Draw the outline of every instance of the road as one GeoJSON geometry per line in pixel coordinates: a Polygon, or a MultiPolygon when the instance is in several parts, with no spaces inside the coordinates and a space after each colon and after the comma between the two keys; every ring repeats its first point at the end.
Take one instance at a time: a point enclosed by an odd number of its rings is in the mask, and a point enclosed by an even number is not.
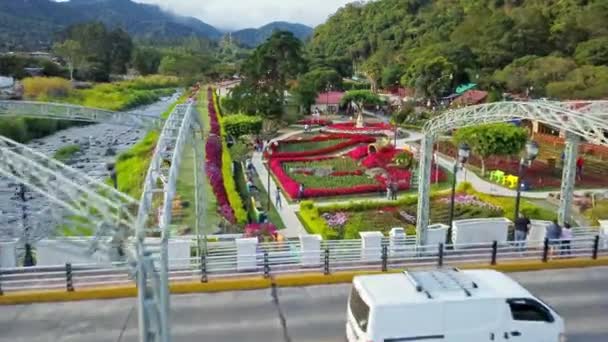
{"type": "MultiPolygon", "coordinates": [[[[276,297],[271,289],[263,290],[172,296],[172,333],[174,341],[248,342],[311,342],[315,341],[332,342],[343,342],[346,301],[350,285],[334,285],[276,289],[276,297]]],[[[63,341],[137,341],[137,313],[134,299],[8,306],[0,306],[0,341],[14,342],[63,341]]],[[[566,319],[569,342],[608,342],[608,267],[520,273],[510,275],[559,311],[566,319]]]]}

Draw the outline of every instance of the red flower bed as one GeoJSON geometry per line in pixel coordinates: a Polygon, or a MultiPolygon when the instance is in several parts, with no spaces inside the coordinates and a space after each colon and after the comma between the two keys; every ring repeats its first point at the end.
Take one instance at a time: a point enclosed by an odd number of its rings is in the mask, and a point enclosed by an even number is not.
{"type": "Polygon", "coordinates": [[[399,152],[391,145],[390,145],[380,149],[380,150],[375,153],[370,154],[361,161],[362,165],[368,168],[374,168],[379,167],[384,168],[387,164],[391,163],[395,156],[399,152]]]}
{"type": "Polygon", "coordinates": [[[368,149],[369,149],[367,145],[362,145],[357,147],[351,151],[346,154],[354,160],[358,160],[368,155],[368,149]]]}
{"type": "Polygon", "coordinates": [[[213,191],[216,198],[220,213],[227,220],[232,223],[236,223],[234,212],[228,200],[222,172],[222,146],[220,126],[216,109],[213,103],[213,93],[211,88],[208,88],[207,96],[208,100],[208,106],[210,126],[210,133],[207,139],[205,147],[206,155],[206,173],[213,191]]]}
{"type": "Polygon", "coordinates": [[[272,158],[294,158],[321,155],[339,151],[346,148],[360,144],[371,143],[375,142],[377,140],[372,137],[361,135],[339,134],[333,134],[331,135],[322,135],[314,137],[310,139],[294,140],[288,140],[282,141],[277,145],[273,145],[269,148],[273,148],[272,158]],[[341,139],[350,139],[337,144],[323,148],[313,150],[294,152],[283,152],[277,151],[278,147],[280,144],[284,144],[308,142],[313,142],[333,140],[337,140],[341,139]]]}
{"type": "Polygon", "coordinates": [[[331,125],[333,122],[330,120],[323,119],[317,118],[306,118],[301,120],[297,121],[297,124],[302,125],[313,125],[324,126],[331,125]]]}
{"type": "Polygon", "coordinates": [[[387,123],[381,123],[383,122],[375,123],[365,123],[364,127],[360,128],[355,127],[356,124],[352,122],[346,123],[339,123],[333,124],[328,126],[329,129],[343,130],[348,131],[376,131],[389,130],[393,130],[394,128],[393,126],[387,123]]]}

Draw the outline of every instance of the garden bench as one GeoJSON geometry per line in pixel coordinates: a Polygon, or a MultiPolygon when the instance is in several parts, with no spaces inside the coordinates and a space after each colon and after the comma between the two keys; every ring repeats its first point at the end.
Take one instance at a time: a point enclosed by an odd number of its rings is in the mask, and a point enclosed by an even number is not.
{"type": "Polygon", "coordinates": [[[505,175],[506,174],[502,171],[498,170],[495,170],[490,172],[490,181],[494,181],[499,183],[503,183],[505,175]]]}

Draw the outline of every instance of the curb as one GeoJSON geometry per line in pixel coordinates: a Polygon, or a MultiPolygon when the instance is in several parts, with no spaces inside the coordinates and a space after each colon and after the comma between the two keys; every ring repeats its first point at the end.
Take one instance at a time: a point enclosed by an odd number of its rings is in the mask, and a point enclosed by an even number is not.
{"type": "MultiPolygon", "coordinates": [[[[277,275],[270,278],[252,277],[213,280],[207,283],[197,282],[182,282],[170,284],[170,292],[174,294],[203,293],[265,289],[273,286],[288,287],[350,283],[355,276],[381,274],[381,271],[351,271],[347,272],[336,272],[326,276],[320,272],[315,272],[284,275],[277,275]]],[[[122,286],[91,288],[69,292],[61,290],[17,292],[7,294],[0,296],[0,305],[9,305],[56,302],[114,299],[135,297],[138,289],[133,285],[122,286]]],[[[458,267],[462,269],[492,269],[504,272],[519,272],[604,266],[608,266],[608,257],[602,257],[595,260],[591,259],[572,259],[556,260],[545,263],[541,261],[516,262],[504,263],[496,265],[480,264],[459,264],[449,265],[449,267],[458,267]]],[[[392,270],[387,273],[403,272],[400,270],[392,270]]]]}

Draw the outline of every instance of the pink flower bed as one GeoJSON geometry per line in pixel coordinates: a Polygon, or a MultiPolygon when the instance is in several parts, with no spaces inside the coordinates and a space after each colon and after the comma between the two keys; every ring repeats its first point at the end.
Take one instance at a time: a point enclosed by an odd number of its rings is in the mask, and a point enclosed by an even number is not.
{"type": "MultiPolygon", "coordinates": [[[[372,137],[361,135],[339,134],[333,134],[329,135],[320,135],[310,139],[294,140],[288,140],[282,141],[277,145],[269,147],[273,149],[272,158],[294,158],[327,154],[345,149],[360,144],[366,144],[375,142],[377,140],[372,137]],[[278,151],[278,146],[282,144],[325,141],[334,140],[340,140],[343,139],[349,139],[331,146],[314,150],[291,152],[282,152],[278,151]]],[[[265,157],[269,157],[267,153],[265,157]]]]}
{"type": "Polygon", "coordinates": [[[368,154],[361,162],[362,165],[368,168],[374,168],[378,167],[382,168],[386,167],[387,164],[391,163],[398,151],[394,146],[390,145],[389,146],[383,147],[378,151],[376,153],[368,154]]]}
{"type": "Polygon", "coordinates": [[[253,224],[247,224],[244,229],[244,237],[268,238],[273,239],[271,240],[276,240],[277,236],[277,229],[275,225],[271,223],[257,223],[253,224]]]}
{"type": "Polygon", "coordinates": [[[328,125],[328,129],[340,130],[351,131],[360,131],[364,132],[369,131],[378,131],[393,130],[394,128],[393,126],[387,123],[365,123],[364,127],[360,128],[355,127],[356,124],[353,122],[349,122],[345,123],[339,123],[328,125]]]}
{"type": "Polygon", "coordinates": [[[236,219],[232,208],[229,203],[224,183],[222,171],[222,146],[218,116],[213,101],[213,97],[212,89],[208,88],[207,96],[208,98],[208,107],[210,126],[210,133],[207,139],[205,147],[206,157],[206,173],[217,201],[219,211],[222,216],[231,223],[235,223],[236,219]]]}
{"type": "Polygon", "coordinates": [[[366,145],[362,145],[357,147],[351,151],[346,154],[353,159],[358,160],[368,155],[368,146],[366,145]]]}

